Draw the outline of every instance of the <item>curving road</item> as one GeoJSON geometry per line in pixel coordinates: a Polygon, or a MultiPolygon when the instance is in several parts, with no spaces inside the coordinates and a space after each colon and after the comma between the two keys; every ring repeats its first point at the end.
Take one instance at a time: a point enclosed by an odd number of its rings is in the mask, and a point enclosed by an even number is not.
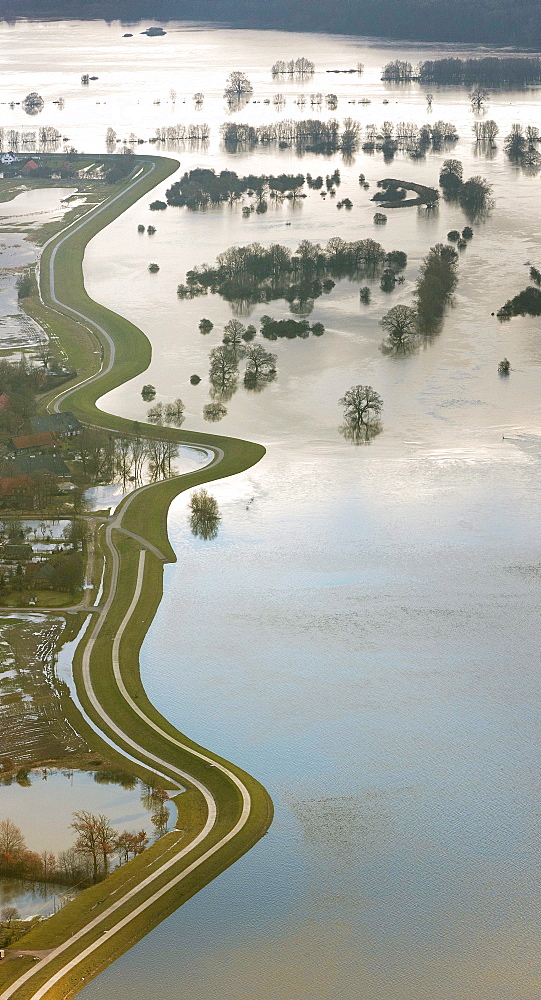
{"type": "MultiPolygon", "coordinates": [[[[145,582],[145,569],[149,556],[164,562],[166,557],[148,540],[123,527],[123,518],[136,497],[154,488],[153,483],[136,490],[125,499],[107,524],[105,534],[106,557],[110,564],[110,580],[107,598],[94,617],[83,654],[81,674],[83,691],[92,710],[92,719],[108,737],[113,739],[121,753],[125,747],[130,755],[161,778],[196,788],[203,797],[207,812],[205,824],[193,840],[173,852],[171,857],[134,887],[124,892],[95,917],[55,948],[2,992],[0,999],[37,1000],[50,994],[56,996],[55,987],[60,981],[180,883],[200,867],[243,831],[251,816],[252,800],[247,784],[224,763],[172,735],[146,714],[131,696],[123,680],[121,665],[121,642],[139,606],[145,582]],[[108,647],[116,692],[143,726],[160,738],[160,754],[152,753],[128,734],[111,716],[96,693],[92,670],[103,669],[103,646],[99,665],[93,664],[93,656],[98,639],[102,634],[115,601],[125,590],[120,553],[113,538],[116,532],[128,537],[139,547],[137,574],[131,601],[108,647]],[[215,841],[219,805],[212,791],[199,779],[175,763],[175,750],[220,771],[240,795],[241,805],[240,814],[229,830],[215,841]],[[190,862],[189,856],[208,841],[210,845],[190,862]],[[100,936],[85,944],[85,938],[101,930],[100,936]],[[145,898],[138,901],[155,884],[159,886],[145,898]],[[76,956],[64,954],[79,945],[76,956]],[[51,966],[50,975],[43,981],[44,970],[51,966]],[[117,912],[131,904],[128,914],[117,912]],[[33,987],[32,979],[40,980],[33,987]]],[[[87,328],[95,330],[108,346],[109,352],[107,363],[102,359],[99,371],[58,394],[51,404],[57,412],[63,401],[83,385],[101,378],[111,370],[115,362],[115,342],[108,332],[90,317],[57,298],[55,283],[55,262],[58,249],[111,204],[135,187],[156,168],[152,162],[118,195],[73,224],[46,244],[57,241],[51,255],[49,267],[49,294],[57,309],[76,316],[87,328]]],[[[225,459],[222,448],[209,446],[207,450],[213,456],[205,469],[217,466],[225,459]]]]}

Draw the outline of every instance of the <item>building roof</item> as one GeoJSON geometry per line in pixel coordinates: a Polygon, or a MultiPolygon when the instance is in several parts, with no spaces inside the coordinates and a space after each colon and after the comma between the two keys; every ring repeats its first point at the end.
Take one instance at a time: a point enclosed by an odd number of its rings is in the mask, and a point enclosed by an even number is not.
{"type": "Polygon", "coordinates": [[[53,431],[44,431],[37,433],[17,436],[12,438],[12,445],[15,450],[24,450],[32,448],[56,446],[57,442],[57,438],[53,431]]]}
{"type": "Polygon", "coordinates": [[[69,411],[64,411],[59,413],[45,414],[35,416],[30,419],[31,428],[34,433],[47,432],[45,431],[55,432],[59,434],[67,434],[77,432],[83,429],[83,426],[77,418],[69,411]]]}
{"type": "Polygon", "coordinates": [[[39,169],[39,165],[32,159],[28,160],[22,168],[22,173],[32,171],[39,169]]]}
{"type": "Polygon", "coordinates": [[[0,496],[10,496],[22,490],[28,489],[32,484],[31,479],[25,475],[20,476],[6,477],[0,477],[0,496]]]}
{"type": "Polygon", "coordinates": [[[16,475],[33,476],[45,473],[58,478],[69,478],[71,474],[66,464],[60,456],[56,455],[40,455],[32,456],[22,455],[6,460],[5,468],[10,468],[16,475]]]}

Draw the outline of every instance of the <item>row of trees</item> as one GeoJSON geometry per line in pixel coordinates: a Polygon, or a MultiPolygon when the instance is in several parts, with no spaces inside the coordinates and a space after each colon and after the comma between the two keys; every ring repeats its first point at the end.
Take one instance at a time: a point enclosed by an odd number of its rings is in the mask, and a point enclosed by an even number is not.
{"type": "Polygon", "coordinates": [[[304,174],[254,175],[238,176],[234,171],[224,170],[218,174],[211,168],[197,168],[186,173],[166,191],[167,204],[180,207],[185,206],[193,210],[227,202],[233,204],[245,195],[255,198],[258,208],[267,203],[265,198],[288,196],[297,197],[305,183],[304,174]]]}
{"type": "Polygon", "coordinates": [[[156,141],[165,142],[207,142],[210,137],[210,126],[206,123],[184,125],[178,122],[178,124],[156,128],[156,141]]]}
{"type": "Polygon", "coordinates": [[[349,153],[356,151],[361,139],[362,128],[359,122],[349,117],[344,120],[342,126],[335,118],[325,122],[318,119],[294,120],[285,119],[274,123],[262,125],[257,127],[243,123],[227,122],[222,125],[220,130],[226,150],[233,152],[246,148],[277,143],[283,148],[293,145],[304,151],[331,153],[338,151],[349,153]]]}
{"type": "Polygon", "coordinates": [[[421,61],[415,68],[409,60],[392,60],[383,67],[382,80],[401,83],[417,80],[423,84],[456,85],[470,86],[474,84],[494,87],[514,85],[519,86],[541,82],[541,59],[536,56],[508,56],[462,59],[453,57],[434,60],[421,61]]]}
{"type": "Polygon", "coordinates": [[[432,83],[470,86],[476,84],[493,87],[514,85],[518,86],[541,82],[541,59],[536,56],[508,56],[506,57],[489,57],[465,59],[455,58],[445,58],[437,60],[427,60],[420,63],[417,71],[421,83],[432,83]]]}
{"type": "Polygon", "coordinates": [[[314,75],[315,65],[311,60],[301,57],[294,60],[277,60],[271,68],[272,77],[290,77],[298,79],[307,79],[314,75]]]}
{"type": "Polygon", "coordinates": [[[538,127],[528,126],[525,128],[519,124],[514,124],[511,131],[504,141],[504,148],[506,153],[513,162],[536,171],[541,165],[541,155],[538,148],[541,138],[538,127]]]}
{"type": "Polygon", "coordinates": [[[422,340],[434,337],[439,331],[445,310],[450,300],[458,280],[457,272],[458,254],[453,247],[438,244],[432,247],[422,263],[416,285],[413,307],[403,304],[392,307],[383,317],[379,323],[386,335],[380,346],[383,353],[395,355],[407,354],[417,349],[422,340]]]}
{"type": "Polygon", "coordinates": [[[0,151],[9,150],[13,152],[38,149],[45,152],[53,152],[58,148],[62,139],[62,133],[56,128],[52,126],[44,126],[35,131],[0,128],[0,151]]]}
{"type": "Polygon", "coordinates": [[[482,217],[492,208],[492,201],[491,197],[492,187],[485,178],[478,175],[463,181],[463,167],[461,162],[455,159],[445,159],[440,172],[439,183],[447,200],[457,200],[470,219],[474,220],[482,217]]]}
{"type": "MultiPolygon", "coordinates": [[[[117,833],[105,815],[82,810],[74,813],[71,827],[77,836],[73,847],[61,852],[57,855],[47,851],[37,853],[28,849],[22,831],[8,818],[0,820],[0,875],[12,878],[22,878],[45,882],[56,882],[70,885],[95,883],[108,875],[115,854],[119,865],[142,853],[150,841],[144,830],[137,832],[127,830],[117,833]]],[[[166,832],[170,813],[166,803],[169,797],[165,790],[152,788],[148,790],[146,806],[153,809],[151,820],[158,834],[166,832]]]]}
{"type": "Polygon", "coordinates": [[[405,152],[415,159],[424,157],[428,150],[438,151],[446,146],[457,142],[459,137],[455,126],[451,123],[439,120],[431,124],[426,124],[419,127],[413,123],[401,122],[395,126],[392,122],[385,122],[378,128],[372,124],[366,127],[366,140],[362,146],[364,152],[382,151],[386,159],[391,159],[399,150],[405,152]]]}

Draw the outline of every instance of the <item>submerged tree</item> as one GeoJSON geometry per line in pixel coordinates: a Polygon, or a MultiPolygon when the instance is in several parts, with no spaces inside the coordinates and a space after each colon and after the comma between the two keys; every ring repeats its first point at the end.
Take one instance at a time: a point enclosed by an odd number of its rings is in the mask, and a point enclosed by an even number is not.
{"type": "Polygon", "coordinates": [[[191,511],[190,520],[190,524],[192,532],[196,537],[200,537],[206,540],[212,540],[217,536],[219,524],[221,518],[217,501],[204,487],[192,493],[189,506],[191,511]]]}
{"type": "Polygon", "coordinates": [[[380,396],[371,386],[357,385],[350,388],[338,402],[344,407],[344,424],[339,428],[342,435],[348,440],[355,444],[366,444],[382,430],[379,418],[383,407],[383,402],[380,396]]]}
{"type": "Polygon", "coordinates": [[[368,423],[378,418],[383,408],[383,402],[380,396],[371,386],[361,385],[357,385],[350,388],[338,402],[344,407],[344,416],[346,420],[357,424],[368,423]]]}
{"type": "Polygon", "coordinates": [[[507,376],[510,371],[510,364],[509,359],[505,358],[499,362],[498,367],[498,372],[500,375],[507,376]]]}
{"type": "Polygon", "coordinates": [[[418,318],[416,310],[408,305],[397,305],[384,315],[379,323],[387,335],[381,345],[381,349],[384,353],[405,354],[409,353],[416,348],[419,339],[418,318]]]}
{"type": "Polygon", "coordinates": [[[256,387],[258,383],[272,380],[276,374],[276,366],[277,356],[271,353],[266,351],[262,345],[254,345],[246,349],[247,364],[244,379],[245,386],[249,388],[256,387]]]}
{"type": "Polygon", "coordinates": [[[478,86],[477,86],[470,92],[469,96],[470,102],[473,110],[477,112],[481,112],[485,109],[489,96],[488,91],[478,86]]]}
{"type": "Polygon", "coordinates": [[[229,76],[227,80],[224,92],[224,96],[229,104],[230,108],[239,108],[247,103],[253,92],[253,87],[250,81],[244,73],[240,71],[233,71],[229,76]]]}

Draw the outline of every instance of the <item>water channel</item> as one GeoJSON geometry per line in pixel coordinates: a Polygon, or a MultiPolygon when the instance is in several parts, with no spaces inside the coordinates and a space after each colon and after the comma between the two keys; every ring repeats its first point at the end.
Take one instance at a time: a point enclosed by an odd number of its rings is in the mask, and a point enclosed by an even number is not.
{"type": "MultiPolygon", "coordinates": [[[[296,158],[291,149],[227,156],[216,131],[227,116],[220,94],[228,71],[242,67],[253,81],[256,99],[286,91],[286,116],[300,116],[292,102],[299,87],[273,84],[268,69],[275,59],[306,54],[322,72],[304,90],[338,93],[340,120],[350,114],[363,122],[428,121],[424,92],[415,84],[397,91],[379,82],[380,67],[391,58],[430,59],[434,50],[348,38],[208,29],[203,26],[170,25],[164,38],[123,38],[121,25],[68,22],[53,26],[54,72],[41,47],[49,24],[2,26],[0,35],[19,42],[28,59],[17,62],[13,44],[3,51],[15,95],[38,89],[48,102],[64,95],[63,128],[78,149],[102,148],[107,125],[149,138],[157,124],[208,119],[213,133],[207,150],[177,149],[182,170],[201,164],[247,172],[342,172],[340,192],[355,204],[349,213],[312,191],[304,203],[244,219],[238,206],[194,214],[179,208],[156,214],[137,204],[91,243],[85,259],[88,293],[138,323],[154,345],[150,371],[102,400],[104,409],[142,420],[147,412],[139,392],[144,381],[156,385],[159,400],[184,399],[187,428],[205,429],[208,351],[219,343],[232,309],[217,296],[179,303],[175,289],[187,270],[235,244],[372,237],[409,255],[405,283],[388,296],[375,283],[370,307],[359,306],[358,283],[343,281],[315,304],[309,320],[325,323],[322,338],[275,342],[279,377],[259,395],[238,388],[221,423],[210,428],[266,444],[267,457],[250,472],[211,486],[223,516],[216,540],[193,538],[184,495],[173,504],[169,533],[179,561],[166,569],[164,599],[142,649],[142,674],[150,699],[180,730],[243,766],[267,785],[277,814],[269,834],[248,855],[179,910],[82,992],[88,1000],[190,997],[194,1000],[329,1000],[533,1000],[539,996],[539,599],[541,551],[538,528],[541,345],[538,319],[518,318],[503,326],[491,314],[527,284],[527,261],[541,266],[538,220],[539,176],[527,176],[507,162],[501,142],[513,122],[540,124],[540,91],[493,94],[488,113],[501,126],[497,151],[487,155],[474,144],[466,91],[436,91],[432,116],[456,123],[461,140],[452,150],[415,162],[400,154],[388,165],[379,154],[296,158]],[[394,304],[410,301],[420,262],[430,246],[467,222],[459,207],[441,202],[439,212],[389,211],[387,225],[376,232],[370,198],[380,178],[390,175],[434,185],[446,154],[463,161],[465,177],[480,173],[492,183],[495,206],[460,259],[458,289],[437,341],[410,358],[388,358],[379,351],[381,315],[394,304]],[[368,447],[355,447],[341,437],[339,397],[356,382],[372,384],[384,398],[383,431],[368,447]],[[365,63],[363,77],[321,75],[325,68],[356,66],[365,63]],[[82,70],[97,74],[91,97],[77,82],[82,70]],[[513,365],[509,380],[498,379],[497,364],[506,355],[513,365]],[[216,324],[207,338],[197,331],[202,315],[216,324]],[[204,112],[193,110],[192,92],[205,92],[204,112]],[[153,222],[157,234],[137,236],[137,224],[153,222]],[[372,185],[367,193],[358,187],[360,171],[372,185]],[[150,260],[160,263],[158,275],[147,273],[150,260]],[[346,103],[367,96],[370,106],[346,103]]],[[[236,119],[256,123],[277,114],[272,106],[248,105],[236,119]]],[[[247,317],[290,315],[285,302],[272,302],[247,317]]],[[[4,108],[17,127],[23,112],[4,108]]]]}

